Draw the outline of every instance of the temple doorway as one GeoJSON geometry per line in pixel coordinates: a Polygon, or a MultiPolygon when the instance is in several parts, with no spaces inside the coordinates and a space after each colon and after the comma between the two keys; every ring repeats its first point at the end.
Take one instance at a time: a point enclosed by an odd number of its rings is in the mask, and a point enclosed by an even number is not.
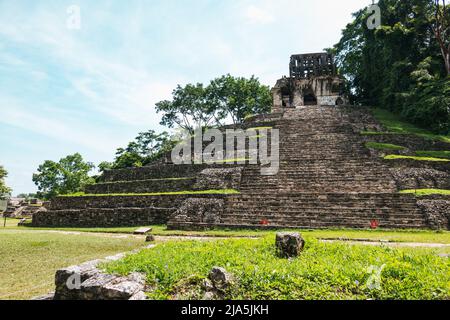
{"type": "Polygon", "coordinates": [[[304,105],[317,105],[317,100],[316,96],[312,93],[307,93],[309,94],[305,94],[303,98],[304,102],[304,105]]]}

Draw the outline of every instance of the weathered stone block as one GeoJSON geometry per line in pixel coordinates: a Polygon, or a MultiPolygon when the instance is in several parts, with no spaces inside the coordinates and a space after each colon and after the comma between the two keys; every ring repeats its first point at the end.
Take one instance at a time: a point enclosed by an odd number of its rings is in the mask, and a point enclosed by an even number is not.
{"type": "Polygon", "coordinates": [[[197,198],[189,198],[184,201],[180,208],[176,211],[174,215],[170,220],[177,222],[181,221],[186,222],[201,223],[216,224],[220,223],[220,216],[224,209],[224,199],[197,198]]]}
{"type": "Polygon", "coordinates": [[[418,205],[422,210],[427,219],[429,226],[434,229],[450,229],[450,200],[442,200],[426,199],[424,200],[419,200],[418,205]]]}
{"type": "Polygon", "coordinates": [[[115,261],[124,257],[126,255],[122,253],[99,260],[90,261],[83,264],[58,270],[55,276],[56,291],[54,297],[55,300],[145,300],[146,296],[144,292],[145,288],[145,276],[139,273],[133,273],[127,276],[121,276],[106,274],[96,267],[101,263],[115,261]]]}
{"type": "Polygon", "coordinates": [[[139,235],[147,234],[148,233],[152,231],[152,228],[148,228],[145,227],[141,228],[140,228],[134,231],[133,233],[139,235]]]}
{"type": "Polygon", "coordinates": [[[285,258],[295,257],[299,255],[302,250],[303,250],[305,242],[299,233],[276,233],[276,244],[277,252],[278,256],[285,258]]]}
{"type": "Polygon", "coordinates": [[[209,278],[211,281],[215,289],[223,291],[230,287],[230,286],[233,282],[233,278],[232,274],[227,272],[224,268],[220,267],[213,267],[211,271],[210,270],[209,278]]]}
{"type": "Polygon", "coordinates": [[[136,294],[144,289],[144,285],[142,283],[131,281],[126,278],[117,278],[112,281],[102,286],[101,291],[101,295],[104,299],[111,300],[128,300],[136,294]]]}
{"type": "Polygon", "coordinates": [[[222,189],[238,189],[241,182],[242,173],[243,167],[236,167],[234,168],[214,168],[204,169],[197,177],[194,189],[199,190],[222,189]]]}

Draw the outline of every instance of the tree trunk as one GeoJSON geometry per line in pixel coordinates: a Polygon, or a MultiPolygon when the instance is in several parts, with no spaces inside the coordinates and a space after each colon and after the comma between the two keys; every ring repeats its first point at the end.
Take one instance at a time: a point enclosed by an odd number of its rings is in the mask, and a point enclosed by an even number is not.
{"type": "Polygon", "coordinates": [[[450,44],[449,47],[448,47],[446,55],[444,59],[445,59],[445,64],[447,72],[447,76],[450,76],[450,44]]]}
{"type": "Polygon", "coordinates": [[[436,38],[440,47],[442,56],[443,58],[448,77],[450,74],[450,44],[446,45],[446,41],[445,36],[449,27],[446,25],[447,23],[446,17],[447,13],[446,1],[442,0],[442,12],[440,6],[440,0],[435,0],[436,10],[435,16],[436,20],[436,26],[434,30],[433,30],[436,38]]]}

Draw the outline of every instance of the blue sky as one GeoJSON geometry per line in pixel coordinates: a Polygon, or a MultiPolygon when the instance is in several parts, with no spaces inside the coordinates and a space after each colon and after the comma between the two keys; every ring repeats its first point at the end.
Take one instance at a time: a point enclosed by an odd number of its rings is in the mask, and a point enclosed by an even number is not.
{"type": "Polygon", "coordinates": [[[160,116],[155,113],[154,104],[158,101],[170,98],[171,91],[178,84],[204,82],[226,73],[238,76],[257,76],[264,84],[271,85],[288,71],[289,56],[294,53],[321,51],[337,42],[341,31],[351,19],[351,13],[371,3],[367,0],[220,0],[74,1],[0,0],[0,163],[10,172],[6,182],[14,189],[14,194],[37,191],[30,177],[41,162],[57,159],[79,151],[86,160],[96,163],[113,159],[116,148],[123,146],[140,132],[148,129],[163,130],[159,123],[160,116]],[[81,30],[67,29],[67,8],[73,4],[80,8],[81,30]]]}

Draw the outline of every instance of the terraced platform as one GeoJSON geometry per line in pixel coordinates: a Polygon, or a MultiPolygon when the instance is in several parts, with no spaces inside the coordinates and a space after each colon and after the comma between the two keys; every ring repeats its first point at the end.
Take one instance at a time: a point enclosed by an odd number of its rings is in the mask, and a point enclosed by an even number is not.
{"type": "MultiPolygon", "coordinates": [[[[33,219],[34,225],[71,226],[106,226],[145,225],[166,222],[169,228],[192,229],[216,227],[287,228],[314,228],[337,227],[367,228],[374,224],[386,228],[413,228],[448,227],[449,208],[445,206],[448,197],[430,197],[428,206],[419,205],[414,195],[400,193],[403,176],[393,174],[393,168],[410,168],[416,165],[407,161],[386,161],[364,146],[370,137],[360,135],[361,131],[383,130],[366,108],[310,106],[267,115],[262,115],[251,118],[241,128],[268,127],[279,130],[280,140],[279,152],[280,156],[279,169],[277,175],[261,175],[260,165],[250,164],[174,165],[169,162],[141,168],[108,171],[102,176],[97,184],[87,187],[86,192],[90,196],[78,197],[60,197],[53,200],[50,211],[37,214],[33,219]],[[439,201],[439,206],[433,206],[433,201],[439,201]]],[[[438,172],[441,180],[437,182],[430,178],[417,179],[417,187],[446,183],[450,170],[449,163],[434,163],[426,161],[417,166],[438,172]]],[[[437,145],[444,149],[450,146],[437,145]]]]}

